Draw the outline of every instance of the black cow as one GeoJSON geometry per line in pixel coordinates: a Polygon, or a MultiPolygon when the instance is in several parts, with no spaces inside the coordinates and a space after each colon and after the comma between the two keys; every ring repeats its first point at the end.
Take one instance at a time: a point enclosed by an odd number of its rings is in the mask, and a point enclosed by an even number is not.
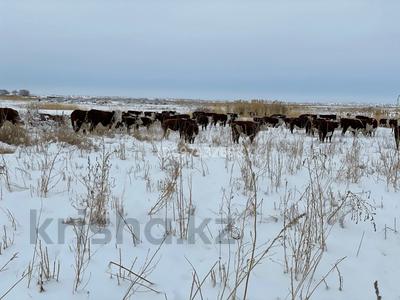
{"type": "Polygon", "coordinates": [[[400,134],[400,126],[395,126],[394,128],[394,132],[396,147],[397,150],[399,150],[400,134]]]}
{"type": "Polygon", "coordinates": [[[8,121],[15,125],[18,124],[24,124],[21,119],[17,110],[10,108],[0,108],[0,128],[4,123],[4,122],[8,121]]]}
{"type": "Polygon", "coordinates": [[[214,113],[212,115],[212,123],[215,127],[218,122],[220,125],[225,127],[228,119],[228,116],[226,114],[222,114],[214,113]]]}
{"type": "Polygon", "coordinates": [[[199,130],[199,128],[196,122],[196,121],[189,119],[183,119],[179,124],[179,130],[180,136],[182,139],[182,135],[185,139],[185,142],[194,143],[194,141],[197,134],[198,136],[199,130]]]}
{"type": "Polygon", "coordinates": [[[311,128],[312,116],[307,114],[303,114],[296,118],[291,119],[290,124],[290,130],[292,134],[294,129],[295,128],[301,129],[305,128],[307,134],[311,133],[311,128]]]}
{"type": "Polygon", "coordinates": [[[250,121],[235,121],[231,123],[232,137],[234,143],[239,143],[239,138],[241,133],[242,134],[247,135],[249,138],[251,143],[252,143],[256,135],[260,130],[260,124],[256,122],[250,121]]]}
{"type": "Polygon", "coordinates": [[[87,124],[88,122],[87,115],[88,111],[82,110],[74,110],[71,114],[70,116],[72,127],[75,132],[78,132],[83,124],[87,124]]]}
{"type": "Polygon", "coordinates": [[[340,122],[340,126],[342,129],[342,135],[344,135],[348,129],[350,131],[355,135],[359,132],[364,132],[365,134],[365,123],[363,123],[360,119],[346,118],[341,118],[340,122]]]}
{"type": "Polygon", "coordinates": [[[339,123],[335,121],[329,120],[323,118],[320,118],[313,120],[313,127],[318,131],[319,141],[324,142],[328,139],[330,143],[335,129],[339,127],[339,123]]]}
{"type": "Polygon", "coordinates": [[[198,114],[196,118],[197,124],[201,126],[202,130],[206,130],[209,123],[209,118],[205,115],[204,114],[200,114],[199,116],[198,114]]]}

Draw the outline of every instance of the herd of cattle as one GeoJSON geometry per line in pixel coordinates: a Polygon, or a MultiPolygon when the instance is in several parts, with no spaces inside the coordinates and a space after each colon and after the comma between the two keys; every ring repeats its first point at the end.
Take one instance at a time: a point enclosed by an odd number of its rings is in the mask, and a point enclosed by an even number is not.
{"type": "MultiPolygon", "coordinates": [[[[252,143],[259,131],[280,126],[285,126],[293,133],[295,129],[304,129],[307,135],[318,135],[320,142],[331,141],[335,130],[341,130],[342,136],[348,131],[356,135],[360,132],[366,136],[373,136],[378,127],[387,127],[393,129],[397,149],[399,149],[400,135],[400,128],[397,119],[380,119],[379,122],[374,118],[358,115],[353,118],[347,117],[341,117],[334,114],[303,114],[297,117],[290,117],[280,114],[275,114],[270,116],[246,118],[239,118],[238,114],[234,113],[225,114],[202,111],[196,111],[191,114],[180,114],[175,111],[164,111],[160,112],[146,111],[107,111],[93,109],[89,110],[74,110],[70,116],[72,127],[75,132],[82,130],[92,132],[100,124],[108,128],[125,128],[129,134],[132,128],[146,127],[148,129],[152,124],[159,122],[163,131],[163,137],[168,137],[170,131],[177,131],[186,142],[192,143],[199,132],[199,127],[205,131],[209,125],[231,126],[233,143],[239,143],[240,136],[248,136],[252,143]]],[[[15,124],[24,124],[17,111],[11,108],[0,108],[0,128],[6,120],[15,124]]],[[[58,123],[66,122],[64,116],[47,114],[39,114],[39,121],[50,121],[58,123]]]]}

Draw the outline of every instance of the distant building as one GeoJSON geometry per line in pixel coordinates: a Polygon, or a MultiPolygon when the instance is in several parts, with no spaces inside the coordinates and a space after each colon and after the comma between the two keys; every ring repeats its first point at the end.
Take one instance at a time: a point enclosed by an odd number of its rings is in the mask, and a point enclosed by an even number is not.
{"type": "Polygon", "coordinates": [[[20,91],[19,89],[18,95],[21,96],[30,96],[30,91],[25,89],[21,89],[20,91]]]}
{"type": "Polygon", "coordinates": [[[8,90],[2,89],[0,89],[0,96],[9,95],[10,94],[8,90]]]}

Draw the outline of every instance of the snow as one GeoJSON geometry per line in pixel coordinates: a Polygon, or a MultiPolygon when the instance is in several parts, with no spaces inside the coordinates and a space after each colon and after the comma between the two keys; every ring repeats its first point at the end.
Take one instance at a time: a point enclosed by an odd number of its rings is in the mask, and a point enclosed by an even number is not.
{"type": "MultiPolygon", "coordinates": [[[[395,149],[391,129],[379,128],[375,137],[370,137],[334,134],[332,144],[319,142],[316,137],[310,137],[300,130],[292,134],[285,128],[268,129],[259,133],[253,146],[246,139],[238,145],[232,144],[229,127],[218,127],[201,131],[194,144],[186,146],[197,151],[197,157],[184,150],[178,151],[179,136],[172,132],[168,140],[162,140],[159,124],[149,130],[140,129],[141,140],[118,131],[106,136],[93,135],[89,137],[97,147],[87,151],[62,143],[40,143],[29,147],[19,146],[14,153],[2,155],[4,169],[1,174],[0,224],[13,240],[7,248],[1,250],[0,269],[14,254],[19,253],[0,273],[0,297],[24,275],[34,256],[35,244],[35,219],[41,225],[48,219],[52,221],[46,230],[51,242],[47,244],[43,235],[38,237],[47,248],[51,270],[55,260],[60,262],[59,279],[43,282],[44,292],[40,293],[38,282],[39,260],[36,256],[30,287],[27,276],[5,297],[12,299],[123,299],[131,283],[109,273],[117,274],[119,270],[112,262],[119,263],[138,274],[142,266],[156,253],[146,278],[153,283],[150,287],[158,293],[136,284],[132,298],[145,299],[189,299],[193,280],[192,264],[201,281],[206,277],[201,287],[201,294],[204,299],[227,299],[235,284],[238,245],[239,240],[232,239],[244,223],[242,256],[246,259],[241,264],[245,270],[249,264],[249,254],[254,235],[254,216],[245,208],[248,201],[254,201],[253,191],[244,185],[251,177],[246,160],[246,148],[256,178],[257,204],[257,229],[256,254],[260,254],[272,241],[284,226],[284,206],[293,204],[299,214],[306,211],[308,198],[303,195],[318,185],[328,212],[329,201],[340,201],[350,191],[368,204],[374,219],[365,219],[365,210],[358,224],[343,210],[343,219],[326,225],[326,249],[311,281],[311,289],[323,278],[339,259],[344,258],[312,295],[312,299],[371,299],[376,298],[373,283],[377,280],[381,295],[386,299],[400,299],[400,290],[398,286],[400,242],[397,225],[400,213],[399,198],[399,154],[395,149]],[[87,197],[88,161],[93,165],[104,153],[110,155],[109,183],[110,193],[107,206],[108,220],[106,242],[103,234],[93,234],[93,238],[101,239],[100,243],[93,240],[90,247],[91,255],[81,285],[74,291],[76,239],[72,225],[64,225],[62,221],[80,217],[76,207],[78,201],[87,197]],[[192,201],[190,218],[197,227],[205,220],[209,220],[202,233],[186,239],[180,239],[177,204],[180,198],[187,209],[190,197],[192,201]],[[140,225],[140,241],[135,245],[126,226],[121,241],[116,239],[117,226],[116,203],[123,203],[125,218],[140,225]],[[176,178],[176,189],[166,205],[150,216],[150,211],[158,201],[178,162],[183,174],[176,178]],[[227,224],[218,224],[218,219],[228,217],[228,206],[233,222],[230,243],[219,243],[218,236],[227,224]],[[385,171],[384,157],[395,166],[391,178],[385,171]],[[40,187],[47,175],[49,179],[49,191],[44,195],[40,187]],[[223,294],[223,267],[227,270],[228,284],[223,294]],[[165,235],[165,222],[170,226],[165,242],[159,246],[165,235]],[[57,242],[62,236],[58,230],[65,228],[65,239],[57,242]],[[209,273],[214,265],[215,283],[209,273]],[[8,212],[16,219],[15,230],[8,212]],[[340,291],[339,274],[344,279],[340,291]],[[151,235],[147,229],[152,224],[151,235]],[[54,158],[54,166],[49,168],[54,158]]],[[[284,243],[280,239],[250,274],[247,299],[290,299],[290,273],[285,272],[284,243]]],[[[238,299],[243,299],[244,283],[237,290],[238,299]]],[[[202,299],[199,292],[194,299],[202,299]]]]}

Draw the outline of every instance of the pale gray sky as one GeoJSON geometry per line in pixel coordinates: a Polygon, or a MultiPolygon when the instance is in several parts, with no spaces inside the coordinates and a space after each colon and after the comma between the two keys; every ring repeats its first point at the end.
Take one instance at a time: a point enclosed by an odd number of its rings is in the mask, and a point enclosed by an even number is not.
{"type": "Polygon", "coordinates": [[[175,97],[223,99],[256,98],[308,101],[356,101],[393,103],[400,91],[400,0],[375,1],[369,0],[200,0],[112,0],[0,0],[0,88],[28,88],[37,93],[116,95],[139,97],[175,97]]]}

